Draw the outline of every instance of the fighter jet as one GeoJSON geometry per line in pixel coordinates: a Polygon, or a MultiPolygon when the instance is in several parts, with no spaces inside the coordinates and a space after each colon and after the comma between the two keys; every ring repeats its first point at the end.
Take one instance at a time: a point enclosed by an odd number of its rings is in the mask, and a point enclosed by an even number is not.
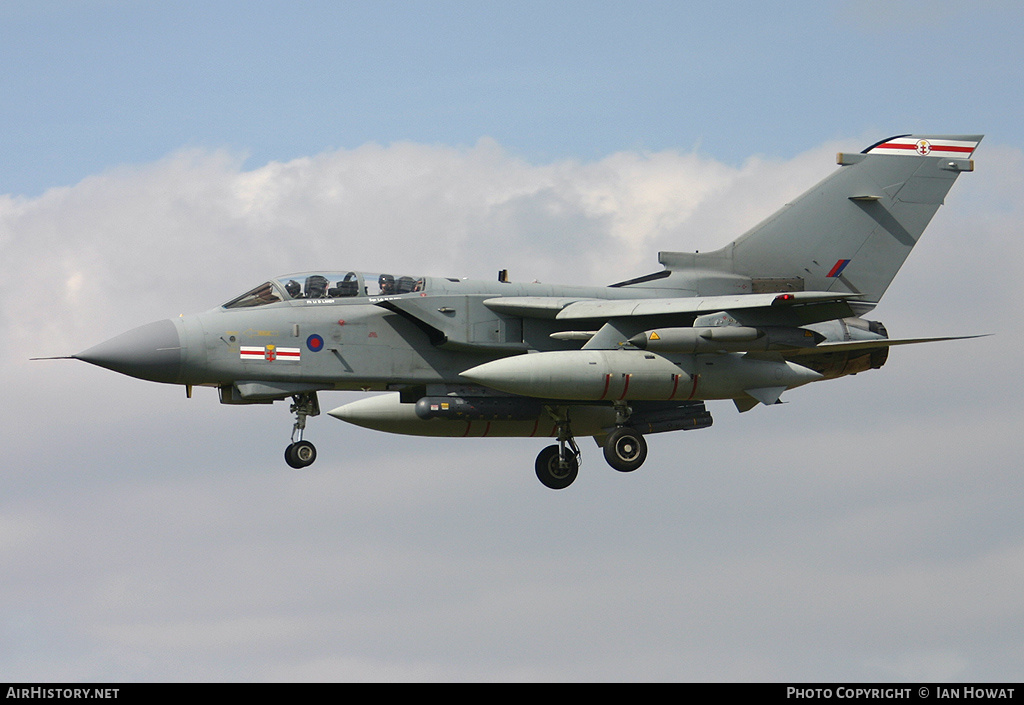
{"type": "Polygon", "coordinates": [[[730,399],[739,411],[780,403],[781,395],[796,387],[882,367],[892,346],[953,338],[890,339],[883,324],[862,317],[874,309],[960,173],[974,170],[972,156],[982,135],[902,135],[880,141],[858,153],[839,153],[837,169],[813,188],[720,250],[705,253],[660,252],[660,271],[607,286],[583,287],[511,282],[504,270],[492,281],[341,269],[277,276],[209,311],[144,325],[70,357],[141,379],[184,386],[191,398],[193,386],[215,387],[223,405],[266,404],[289,400],[294,420],[284,459],[293,469],[312,465],[318,452],[304,436],[307,419],[320,413],[319,393],[337,390],[382,392],[328,411],[329,416],[366,428],[398,434],[445,437],[533,437],[555,439],[535,459],[536,476],[550,489],[565,489],[578,475],[580,451],[576,438],[592,436],[612,469],[631,473],[646,461],[648,434],[705,428],[713,424],[706,402],[730,399]]]}

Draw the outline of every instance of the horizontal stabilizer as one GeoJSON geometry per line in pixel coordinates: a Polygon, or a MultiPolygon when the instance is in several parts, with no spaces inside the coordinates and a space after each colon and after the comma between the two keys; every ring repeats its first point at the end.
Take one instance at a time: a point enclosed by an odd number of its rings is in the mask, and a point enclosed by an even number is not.
{"type": "Polygon", "coordinates": [[[787,350],[782,353],[785,357],[789,358],[812,355],[819,355],[823,353],[861,351],[865,351],[903,345],[932,342],[970,339],[982,337],[987,337],[987,335],[974,335],[970,336],[956,336],[900,339],[880,339],[823,343],[814,347],[802,348],[796,348],[792,350],[787,350]]]}

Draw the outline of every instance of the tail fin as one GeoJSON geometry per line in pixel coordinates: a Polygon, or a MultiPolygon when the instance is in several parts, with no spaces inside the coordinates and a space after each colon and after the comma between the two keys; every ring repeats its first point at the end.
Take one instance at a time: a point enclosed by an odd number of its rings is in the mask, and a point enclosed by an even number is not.
{"type": "Polygon", "coordinates": [[[719,251],[700,254],[660,252],[660,260],[668,269],[686,276],[688,270],[696,278],[715,272],[751,279],[753,291],[803,290],[859,293],[868,302],[878,302],[937,210],[960,172],[973,170],[972,155],[982,135],[902,136],[882,140],[858,154],[838,154],[839,170],[719,251]]]}

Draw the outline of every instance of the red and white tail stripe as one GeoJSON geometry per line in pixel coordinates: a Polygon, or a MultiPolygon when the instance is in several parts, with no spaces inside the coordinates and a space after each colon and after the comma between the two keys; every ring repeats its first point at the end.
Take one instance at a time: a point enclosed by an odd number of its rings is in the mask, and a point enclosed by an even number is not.
{"type": "Polygon", "coordinates": [[[866,154],[882,154],[912,156],[952,157],[966,159],[970,158],[980,140],[968,138],[951,138],[915,136],[909,135],[888,139],[868,149],[866,154]]]}

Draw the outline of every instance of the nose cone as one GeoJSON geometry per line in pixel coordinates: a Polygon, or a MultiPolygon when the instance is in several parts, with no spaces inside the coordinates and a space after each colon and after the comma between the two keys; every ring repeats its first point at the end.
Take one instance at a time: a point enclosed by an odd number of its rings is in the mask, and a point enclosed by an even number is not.
{"type": "Polygon", "coordinates": [[[182,347],[177,327],[172,320],[163,320],[136,328],[73,356],[77,359],[137,378],[158,382],[175,383],[180,381],[182,366],[182,347]]]}

